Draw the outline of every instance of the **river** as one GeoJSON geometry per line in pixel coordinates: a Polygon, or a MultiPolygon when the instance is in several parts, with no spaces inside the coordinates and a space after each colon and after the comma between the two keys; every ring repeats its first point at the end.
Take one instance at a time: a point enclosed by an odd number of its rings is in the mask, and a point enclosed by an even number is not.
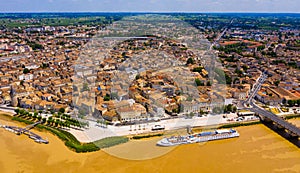
{"type": "MultiPolygon", "coordinates": [[[[56,137],[49,133],[37,131],[33,129],[33,132],[49,139],[49,145],[35,143],[26,136],[18,136],[1,128],[0,131],[0,173],[9,173],[20,172],[24,173],[57,172],[70,173],[115,172],[173,172],[197,172],[206,173],[210,172],[253,173],[285,172],[287,173],[300,172],[300,149],[268,128],[263,125],[253,125],[255,126],[241,127],[236,129],[241,133],[239,138],[209,142],[201,144],[196,144],[184,145],[170,149],[171,148],[158,148],[154,144],[160,138],[138,141],[133,141],[113,147],[107,150],[90,153],[83,153],[79,154],[71,151],[56,137]],[[140,157],[142,160],[137,161],[124,159],[131,156],[140,157]],[[150,159],[152,155],[158,154],[157,152],[166,153],[158,157],[150,159]],[[107,153],[108,152],[117,155],[117,157],[107,153]]],[[[16,124],[0,118],[0,124],[7,124],[16,125],[16,124]]],[[[300,120],[298,118],[294,123],[299,124],[300,120]]]]}

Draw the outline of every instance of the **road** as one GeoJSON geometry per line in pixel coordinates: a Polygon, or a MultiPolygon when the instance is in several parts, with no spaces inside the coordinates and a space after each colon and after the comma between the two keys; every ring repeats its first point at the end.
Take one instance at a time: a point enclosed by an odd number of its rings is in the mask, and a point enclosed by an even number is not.
{"type": "Polygon", "coordinates": [[[229,25],[222,27],[224,28],[220,29],[224,31],[220,33],[215,41],[211,44],[210,49],[211,51],[213,48],[219,41],[226,32],[228,28],[228,26],[229,26],[233,23],[234,19],[232,19],[229,25]]]}
{"type": "Polygon", "coordinates": [[[247,103],[245,104],[250,104],[257,93],[260,89],[262,84],[264,83],[267,78],[267,75],[264,73],[261,74],[261,75],[253,86],[253,87],[250,92],[249,95],[249,96],[244,103],[244,104],[247,103]]]}

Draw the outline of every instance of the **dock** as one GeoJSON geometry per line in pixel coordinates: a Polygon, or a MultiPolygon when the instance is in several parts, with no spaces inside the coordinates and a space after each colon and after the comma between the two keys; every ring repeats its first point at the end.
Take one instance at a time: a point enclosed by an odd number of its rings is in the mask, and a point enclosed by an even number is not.
{"type": "Polygon", "coordinates": [[[26,135],[30,138],[34,140],[35,142],[40,143],[48,144],[49,142],[48,140],[44,139],[40,136],[30,131],[29,130],[33,128],[35,126],[41,123],[41,121],[40,121],[38,122],[37,122],[33,124],[29,125],[24,128],[19,127],[15,126],[0,125],[1,128],[3,128],[8,131],[15,133],[17,135],[22,135],[22,134],[26,135]]]}

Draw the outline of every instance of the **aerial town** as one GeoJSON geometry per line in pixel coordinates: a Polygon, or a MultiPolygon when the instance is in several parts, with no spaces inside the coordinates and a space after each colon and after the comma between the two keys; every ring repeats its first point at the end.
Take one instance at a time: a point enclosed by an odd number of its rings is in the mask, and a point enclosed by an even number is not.
{"type": "Polygon", "coordinates": [[[2,0],[0,7],[0,173],[38,172],[51,173],[55,172],[86,173],[131,173],[135,172],[154,173],[300,173],[300,17],[299,0],[115,0],[2,0]]]}
{"type": "MultiPolygon", "coordinates": [[[[132,125],[160,121],[168,130],[168,122],[175,119],[185,121],[189,119],[221,115],[217,123],[229,123],[233,121],[244,121],[256,119],[255,113],[245,109],[241,105],[242,101],[246,101],[251,95],[252,90],[262,74],[267,74],[267,79],[261,86],[255,96],[256,103],[262,106],[267,111],[280,116],[300,113],[300,41],[299,28],[290,27],[289,23],[276,24],[276,19],[268,18],[266,26],[253,27],[244,17],[238,17],[234,20],[224,17],[220,21],[227,20],[227,26],[219,22],[211,23],[207,15],[203,21],[193,22],[194,29],[198,28],[206,45],[202,45],[204,49],[196,50],[188,43],[189,37],[180,35],[186,43],[161,35],[155,35],[155,33],[168,32],[157,29],[153,33],[125,37],[110,27],[111,19],[101,17],[85,21],[66,25],[62,22],[68,17],[60,18],[56,21],[52,19],[11,19],[7,26],[2,19],[0,46],[0,102],[2,110],[10,109],[18,114],[22,113],[58,127],[87,127],[94,123],[112,126],[123,126],[129,125],[126,133],[124,129],[120,127],[120,135],[124,135],[132,131],[132,125]],[[101,34],[117,36],[121,38],[116,44],[104,45],[101,34]],[[212,69],[208,66],[211,62],[205,61],[205,51],[214,54],[217,65],[212,69]],[[32,25],[22,25],[25,23],[32,23],[32,25]]],[[[187,22],[191,20],[188,16],[183,16],[187,22]]],[[[74,128],[71,133],[76,134],[74,128]]],[[[192,32],[190,28],[186,33],[192,32]]],[[[176,123],[185,126],[181,122],[176,123]]]]}

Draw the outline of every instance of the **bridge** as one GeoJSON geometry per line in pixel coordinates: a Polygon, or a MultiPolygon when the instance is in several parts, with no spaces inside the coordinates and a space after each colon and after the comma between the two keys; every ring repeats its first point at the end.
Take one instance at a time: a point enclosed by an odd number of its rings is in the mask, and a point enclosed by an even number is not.
{"type": "Polygon", "coordinates": [[[282,128],[286,130],[291,136],[296,137],[300,137],[300,129],[294,125],[286,121],[282,118],[270,112],[263,109],[252,103],[252,105],[251,103],[252,108],[249,108],[249,110],[258,114],[262,120],[267,121],[272,121],[278,128],[282,128]]]}
{"type": "Polygon", "coordinates": [[[258,79],[256,83],[250,92],[248,99],[242,103],[245,107],[245,109],[247,109],[258,114],[262,121],[270,121],[274,123],[277,127],[281,129],[285,129],[289,135],[290,134],[292,137],[296,137],[299,138],[300,136],[300,129],[294,125],[286,121],[282,118],[262,108],[253,103],[253,99],[259,90],[260,90],[261,86],[267,77],[266,74],[263,73],[258,79]],[[247,103],[247,107],[246,105],[247,103]]]}

